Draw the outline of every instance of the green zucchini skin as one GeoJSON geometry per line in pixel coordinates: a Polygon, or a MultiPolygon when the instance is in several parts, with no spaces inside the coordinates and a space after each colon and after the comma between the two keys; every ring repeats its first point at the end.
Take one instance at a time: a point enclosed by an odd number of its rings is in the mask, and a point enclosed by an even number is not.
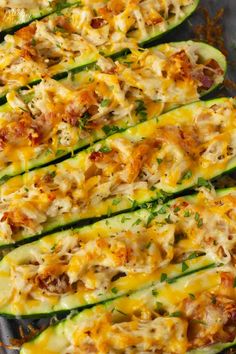
{"type": "MultiPolygon", "coordinates": [[[[147,36],[147,38],[138,43],[137,40],[137,45],[141,47],[147,46],[151,42],[155,42],[157,45],[159,39],[165,34],[169,32],[175,28],[187,19],[197,9],[200,0],[194,0],[193,4],[188,6],[185,10],[185,15],[176,22],[172,20],[169,20],[167,27],[165,31],[155,31],[147,36]]],[[[72,68],[69,68],[61,72],[57,72],[52,78],[58,79],[66,77],[68,74],[68,72],[77,72],[82,70],[96,63],[96,59],[92,59],[88,58],[88,60],[72,68]]],[[[125,53],[130,50],[127,48],[118,52],[108,53],[103,54],[108,57],[117,58],[125,53]]],[[[0,95],[0,103],[3,104],[6,102],[6,97],[7,91],[0,95]]],[[[32,81],[34,82],[29,82],[28,85],[31,86],[41,81],[39,77],[32,81]]],[[[130,32],[131,37],[134,32],[130,32]]]]}
{"type": "Polygon", "coordinates": [[[220,343],[213,345],[210,346],[205,348],[198,349],[189,351],[187,354],[214,354],[225,353],[225,350],[229,349],[234,348],[236,347],[236,338],[235,341],[232,343],[220,343]]]}
{"type": "MultiPolygon", "coordinates": [[[[23,345],[20,351],[20,354],[28,354],[35,353],[43,345],[47,354],[53,354],[55,349],[52,344],[61,338],[57,352],[58,354],[69,342],[65,333],[71,333],[78,323],[85,320],[88,321],[91,315],[96,314],[97,307],[103,306],[104,309],[110,312],[112,310],[117,309],[118,312],[123,309],[122,306],[124,298],[144,299],[145,304],[150,302],[149,308],[152,308],[153,304],[153,299],[151,299],[151,293],[153,296],[153,290],[158,290],[157,297],[154,301],[158,300],[159,293],[166,285],[164,284],[159,287],[155,283],[151,287],[144,289],[140,289],[133,293],[129,294],[125,297],[121,296],[120,298],[113,299],[88,309],[84,309],[78,313],[76,313],[68,318],[66,318],[51,326],[37,335],[31,340],[23,345]],[[52,353],[50,352],[50,348],[52,349],[52,353]]],[[[230,343],[219,343],[186,352],[186,354],[218,354],[227,349],[234,347],[236,344],[236,339],[230,343]]],[[[169,289],[173,286],[173,290],[177,285],[177,289],[184,287],[186,283],[193,281],[200,277],[199,279],[210,276],[211,272],[215,272],[214,269],[207,271],[200,271],[194,274],[179,278],[174,284],[167,285],[169,289]]],[[[210,290],[212,285],[208,285],[205,289],[210,290]]],[[[169,300],[165,300],[164,305],[169,304],[169,300]]],[[[187,297],[189,294],[185,291],[187,297]]],[[[204,291],[203,287],[200,291],[204,291]]],[[[114,323],[116,323],[115,319],[114,323]]]]}
{"type": "MultiPolygon", "coordinates": [[[[15,245],[31,241],[35,238],[38,238],[50,233],[70,227],[76,224],[82,224],[93,221],[98,218],[109,216],[136,208],[146,203],[161,200],[165,200],[178,194],[188,190],[197,184],[198,178],[201,177],[199,174],[193,175],[190,181],[188,180],[183,183],[178,184],[174,187],[163,186],[161,190],[153,190],[145,189],[145,193],[142,191],[141,195],[132,200],[122,195],[121,199],[118,205],[114,205],[111,197],[97,206],[96,211],[88,209],[85,214],[73,214],[69,213],[56,218],[52,218],[43,224],[43,228],[41,232],[36,234],[30,234],[26,235],[22,233],[15,235],[16,242],[15,245]]],[[[110,137],[79,153],[72,158],[64,161],[56,165],[52,165],[15,177],[9,181],[0,188],[6,188],[8,183],[12,186],[16,183],[24,186],[24,181],[28,181],[38,175],[44,175],[54,173],[63,169],[71,163],[75,166],[85,159],[98,148],[108,145],[114,140],[123,136],[129,139],[135,135],[139,136],[143,136],[143,131],[147,131],[147,136],[149,136],[149,132],[159,125],[162,120],[165,121],[166,116],[175,117],[184,109],[193,111],[198,107],[210,107],[218,103],[227,101],[227,98],[201,102],[197,102],[172,111],[163,115],[158,118],[158,122],[154,119],[137,125],[126,130],[122,133],[115,134],[110,137]]],[[[212,179],[222,174],[230,173],[236,169],[236,158],[234,155],[229,163],[223,168],[219,168],[211,171],[207,179],[212,179]]],[[[11,243],[1,243],[2,247],[10,246],[11,243]]],[[[174,123],[178,125],[178,118],[174,123]]]]}
{"type": "Polygon", "coordinates": [[[24,22],[20,21],[14,21],[10,26],[8,25],[3,26],[1,23],[0,40],[3,40],[5,35],[8,34],[12,34],[19,29],[23,27],[28,25],[35,20],[38,20],[50,15],[56,12],[59,12],[64,9],[73,5],[81,3],[81,0],[60,0],[56,6],[51,7],[42,9],[34,10],[29,10],[27,11],[26,18],[24,22]]]}
{"type": "MultiPolygon", "coordinates": [[[[92,235],[91,241],[98,238],[100,234],[107,235],[108,239],[117,232],[129,230],[140,233],[139,229],[135,230],[137,223],[141,227],[148,225],[149,220],[160,220],[157,216],[163,213],[165,207],[167,215],[170,206],[176,204],[177,200],[175,199],[166,204],[155,206],[153,209],[147,208],[102,220],[92,225],[71,230],[64,231],[50,235],[31,243],[18,247],[3,258],[0,263],[0,304],[1,302],[1,294],[6,299],[9,294],[10,279],[1,274],[11,271],[8,269],[14,261],[14,268],[19,264],[27,263],[27,255],[36,254],[42,254],[41,250],[50,250],[54,247],[62,242],[66,239],[66,244],[70,238],[72,243],[81,240],[86,239],[92,235]]],[[[137,285],[131,285],[132,280],[126,280],[126,277],[122,277],[122,283],[112,281],[104,292],[98,296],[93,294],[91,301],[89,293],[82,298],[74,300],[64,297],[63,303],[60,303],[60,299],[52,305],[45,299],[43,307],[37,305],[33,308],[27,307],[23,310],[14,310],[18,312],[11,312],[11,308],[6,304],[0,307],[0,315],[9,318],[14,318],[18,317],[25,318],[35,318],[48,317],[54,315],[63,315],[69,313],[69,311],[77,309],[82,309],[93,306],[95,304],[110,300],[137,291],[137,285]],[[114,287],[116,289],[116,293],[111,292],[114,287]]],[[[144,273],[143,284],[139,286],[139,290],[151,286],[154,282],[159,284],[162,272],[168,274],[168,282],[175,281],[181,278],[204,269],[212,268],[216,266],[213,259],[202,253],[198,253],[185,262],[188,267],[187,271],[182,272],[182,263],[177,263],[172,266],[168,265],[164,267],[157,269],[157,272],[150,274],[150,277],[144,273]]],[[[216,191],[218,197],[222,197],[236,192],[236,187],[216,191]]],[[[183,201],[194,204],[196,200],[196,194],[183,197],[183,201]]]]}
{"type": "MultiPolygon", "coordinates": [[[[35,158],[27,162],[27,169],[28,171],[54,163],[56,163],[63,160],[63,159],[71,157],[73,153],[78,152],[95,142],[105,138],[111,134],[106,134],[102,128],[93,130],[88,138],[84,139],[80,139],[76,145],[69,149],[65,149],[58,157],[57,152],[49,154],[45,153],[41,154],[38,158],[35,158]]],[[[226,74],[227,68],[227,63],[225,58],[223,54],[217,49],[205,43],[199,42],[199,54],[202,59],[207,60],[212,58],[217,61],[220,67],[224,73],[220,79],[219,77],[219,82],[214,85],[208,90],[202,92],[201,97],[205,96],[217,88],[223,81],[226,74]]],[[[10,178],[25,172],[25,167],[22,166],[14,167],[14,163],[5,168],[0,171],[0,184],[4,183],[10,178]]],[[[121,131],[130,127],[137,124],[136,120],[131,119],[128,117],[126,117],[122,120],[128,122],[124,125],[120,122],[121,127],[120,128],[121,131]]],[[[170,43],[170,45],[177,48],[183,46],[184,43],[189,43],[190,45],[195,42],[188,41],[190,42],[178,42],[170,43]]],[[[80,78],[78,73],[74,75],[74,82],[76,82],[79,88],[80,82],[80,78]]],[[[8,102],[6,104],[0,107],[0,111],[6,111],[10,110],[8,102]]],[[[66,84],[68,79],[61,79],[61,82],[66,84]]],[[[123,59],[129,60],[129,55],[126,56],[119,59],[123,59]]],[[[169,106],[167,111],[178,107],[176,106],[170,107],[169,106]]],[[[158,46],[155,48],[153,48],[158,50],[158,46]]],[[[94,70],[92,66],[90,70],[94,70]]],[[[21,96],[27,95],[27,93],[21,96]]]]}

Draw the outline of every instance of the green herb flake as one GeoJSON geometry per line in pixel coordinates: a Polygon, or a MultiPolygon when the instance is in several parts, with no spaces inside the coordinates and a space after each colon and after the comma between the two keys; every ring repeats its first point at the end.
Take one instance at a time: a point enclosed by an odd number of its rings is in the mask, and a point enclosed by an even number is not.
{"type": "Polygon", "coordinates": [[[147,109],[145,105],[144,101],[140,100],[136,100],[136,107],[135,112],[140,118],[140,122],[146,121],[147,119],[147,109]]]}
{"type": "Polygon", "coordinates": [[[112,151],[112,149],[111,148],[107,146],[103,146],[102,149],[101,147],[99,151],[103,153],[108,153],[112,151]]]}
{"type": "Polygon", "coordinates": [[[159,166],[163,161],[163,159],[159,158],[157,158],[157,162],[159,166]]]}
{"type": "Polygon", "coordinates": [[[102,108],[103,107],[106,107],[110,104],[111,100],[109,99],[105,99],[103,100],[102,100],[100,104],[102,108]]]}
{"type": "Polygon", "coordinates": [[[145,246],[146,249],[149,249],[152,243],[153,242],[148,242],[145,246]]]}
{"type": "Polygon", "coordinates": [[[175,207],[174,209],[174,213],[178,213],[176,212],[180,211],[180,207],[175,207]]]}
{"type": "Polygon", "coordinates": [[[184,212],[184,217],[190,217],[191,214],[189,210],[188,210],[184,212]]]}
{"type": "Polygon", "coordinates": [[[166,214],[167,212],[167,206],[165,205],[161,207],[157,212],[159,214],[166,214]]]}
{"type": "Polygon", "coordinates": [[[152,290],[152,295],[155,296],[157,296],[159,294],[157,290],[155,289],[152,290]]]}
{"type": "Polygon", "coordinates": [[[114,134],[121,131],[121,129],[117,126],[112,125],[114,126],[112,126],[106,125],[102,128],[105,134],[108,135],[114,134]]]}
{"type": "Polygon", "coordinates": [[[211,189],[211,185],[210,182],[201,177],[199,177],[197,183],[197,187],[207,187],[205,188],[211,189]]]}
{"type": "Polygon", "coordinates": [[[118,293],[118,289],[115,287],[111,289],[111,291],[112,293],[117,294],[118,293]]]}
{"type": "Polygon", "coordinates": [[[163,304],[160,302],[156,302],[156,310],[158,311],[162,309],[163,309],[163,304]]]}
{"type": "Polygon", "coordinates": [[[178,183],[179,184],[181,184],[183,181],[188,180],[193,176],[191,175],[193,175],[191,170],[187,170],[181,178],[178,183]]]}
{"type": "Polygon", "coordinates": [[[166,273],[162,273],[161,276],[160,281],[163,282],[167,280],[167,274],[166,273]]]}
{"type": "Polygon", "coordinates": [[[171,317],[183,317],[183,313],[181,311],[177,311],[172,313],[168,316],[171,317]]]}
{"type": "Polygon", "coordinates": [[[191,299],[194,300],[196,299],[195,295],[191,293],[188,294],[191,299]]]}
{"type": "Polygon", "coordinates": [[[132,226],[139,225],[142,221],[139,217],[132,225],[132,226]]]}
{"type": "Polygon", "coordinates": [[[112,205],[116,206],[117,205],[121,202],[121,198],[116,198],[114,199],[113,200],[112,205]]]}
{"type": "Polygon", "coordinates": [[[184,272],[190,267],[185,263],[187,262],[182,262],[182,272],[184,272]]]}

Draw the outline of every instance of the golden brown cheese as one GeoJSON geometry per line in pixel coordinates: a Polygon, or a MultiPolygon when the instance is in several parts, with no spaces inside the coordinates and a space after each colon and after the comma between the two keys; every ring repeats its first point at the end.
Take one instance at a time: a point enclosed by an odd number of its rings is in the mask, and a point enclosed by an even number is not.
{"type": "Polygon", "coordinates": [[[235,318],[236,312],[236,291],[233,287],[236,272],[231,268],[203,272],[186,278],[179,279],[176,283],[162,285],[144,290],[130,296],[121,298],[106,304],[93,307],[68,320],[46,330],[37,338],[23,346],[21,353],[25,354],[38,353],[43,344],[46,353],[72,353],[76,352],[91,353],[102,353],[106,354],[113,353],[137,353],[150,352],[157,350],[165,354],[169,353],[184,354],[189,350],[201,348],[212,344],[234,342],[236,326],[235,318]]]}
{"type": "MultiPolygon", "coordinates": [[[[151,213],[138,213],[125,214],[119,219],[118,225],[116,219],[108,219],[104,222],[96,223],[92,228],[88,228],[55,234],[47,237],[40,242],[33,243],[30,248],[26,245],[19,249],[19,254],[11,254],[5,258],[7,268],[3,263],[0,269],[0,274],[7,272],[12,289],[11,302],[16,306],[28,301],[36,301],[42,297],[44,303],[52,301],[52,297],[57,304],[65,294],[83,293],[98,296],[102,293],[107,293],[114,288],[114,294],[119,292],[116,281],[121,278],[131,284],[133,278],[140,274],[148,281],[148,275],[155,277],[158,271],[171,264],[182,264],[182,273],[190,268],[186,262],[206,253],[209,258],[209,262],[228,264],[235,264],[236,250],[235,238],[236,234],[236,220],[235,216],[236,204],[236,191],[234,190],[224,195],[215,195],[213,190],[210,194],[205,188],[194,199],[182,197],[160,207],[151,213]]],[[[2,302],[7,301],[6,293],[2,302]]]]}

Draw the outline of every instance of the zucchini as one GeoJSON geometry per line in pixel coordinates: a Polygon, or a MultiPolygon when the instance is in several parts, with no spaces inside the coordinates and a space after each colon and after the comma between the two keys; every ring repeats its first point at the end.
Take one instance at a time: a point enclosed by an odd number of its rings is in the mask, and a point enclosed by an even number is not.
{"type": "Polygon", "coordinates": [[[206,180],[210,180],[219,175],[233,171],[236,167],[235,120],[235,101],[230,98],[222,98],[214,100],[194,103],[171,111],[162,115],[157,119],[147,121],[130,128],[121,133],[115,134],[99,142],[69,159],[62,162],[32,171],[12,178],[0,187],[1,201],[1,246],[5,246],[20,242],[30,241],[34,237],[38,237],[78,222],[106,216],[123,211],[136,208],[144,203],[158,200],[162,200],[188,189],[206,180]]]}
{"type": "Polygon", "coordinates": [[[185,20],[197,7],[199,0],[188,0],[189,5],[181,7],[181,12],[174,16],[171,11],[167,20],[153,26],[146,25],[142,31],[129,31],[137,21],[136,14],[144,7],[142,16],[147,16],[150,6],[150,1],[135,5],[129,4],[117,15],[107,15],[112,12],[105,10],[107,6],[113,6],[114,2],[104,1],[104,6],[101,10],[101,4],[91,3],[63,10],[58,14],[54,14],[40,21],[31,24],[15,33],[13,37],[7,36],[0,47],[0,57],[2,54],[1,79],[0,96],[3,100],[8,91],[37,82],[47,75],[58,79],[66,76],[68,72],[81,70],[86,66],[94,63],[103,55],[115,58],[127,52],[128,48],[136,49],[150,40],[158,39],[164,33],[175,27],[185,20]],[[94,13],[101,13],[98,18],[94,13]],[[121,28],[117,25],[122,21],[121,28]],[[139,33],[144,31],[145,34],[139,33]]]}
{"type": "Polygon", "coordinates": [[[9,1],[7,1],[8,5],[3,7],[1,3],[0,12],[1,21],[0,26],[0,35],[2,39],[6,33],[11,33],[22,27],[27,25],[33,21],[44,17],[55,12],[59,12],[63,9],[71,6],[75,4],[78,4],[82,1],[78,0],[56,0],[53,4],[46,7],[37,6],[37,5],[28,8],[21,5],[20,7],[14,6],[12,9],[9,5],[9,1]]]}
{"type": "Polygon", "coordinates": [[[122,58],[116,64],[105,61],[101,61],[105,66],[112,67],[112,72],[108,74],[101,69],[95,69],[78,73],[71,77],[63,80],[59,83],[53,80],[47,79],[30,90],[8,94],[8,103],[0,107],[0,138],[3,133],[3,151],[0,152],[2,163],[0,167],[0,182],[5,182],[7,178],[17,175],[29,170],[51,163],[85,147],[92,143],[120,130],[125,129],[138,123],[144,119],[151,119],[177,105],[189,103],[210,92],[223,81],[226,70],[226,61],[224,55],[216,49],[206,44],[189,41],[161,45],[143,52],[138,51],[122,58]],[[198,59],[193,67],[189,69],[184,78],[176,78],[176,59],[180,62],[180,73],[187,60],[192,60],[193,53],[198,59]],[[192,71],[195,75],[199,71],[204,78],[210,81],[211,87],[207,89],[202,88],[200,80],[188,81],[192,71]],[[165,77],[154,70],[149,69],[151,60],[165,70],[168,66],[170,74],[165,77]],[[212,71],[206,72],[206,76],[203,75],[202,66],[212,62],[218,67],[216,74],[212,78],[212,71]],[[84,114],[84,106],[75,103],[83,99],[85,92],[88,96],[88,107],[84,114]],[[126,98],[119,100],[118,95],[122,95],[122,87],[125,83],[126,89],[126,98]],[[42,117],[46,117],[45,132],[41,131],[40,124],[42,117]],[[33,140],[31,128],[37,135],[38,129],[41,138],[33,140]],[[49,135],[47,126],[52,119],[53,126],[49,135]],[[64,140],[65,131],[73,138],[64,140]],[[95,114],[90,114],[91,107],[96,107],[95,114]],[[23,132],[17,138],[14,130],[23,132]],[[178,57],[179,53],[185,53],[182,59],[178,57]],[[146,88],[142,81],[148,85],[150,89],[146,88]],[[140,92],[137,100],[137,88],[140,92]],[[22,128],[22,121],[27,123],[22,128]],[[167,85],[172,88],[166,89],[167,85]],[[57,115],[55,121],[55,111],[57,115]]]}
{"type": "Polygon", "coordinates": [[[230,353],[228,354],[232,353],[233,354],[235,352],[227,352],[227,349],[235,348],[236,344],[236,338],[235,341],[230,343],[218,343],[214,345],[211,345],[205,348],[202,348],[190,351],[189,354],[207,354],[230,353]],[[226,349],[226,353],[225,351],[226,349]]]}
{"type": "Polygon", "coordinates": [[[198,195],[181,197],[163,205],[159,205],[151,209],[142,209],[137,211],[116,216],[79,229],[72,229],[47,236],[37,241],[19,247],[5,256],[0,264],[0,314],[6,316],[35,317],[51,315],[100,302],[132,292],[143,287],[147,287],[161,279],[163,274],[168,274],[168,281],[184,276],[199,269],[211,267],[216,264],[229,263],[231,259],[220,256],[220,250],[224,250],[224,254],[231,254],[234,246],[233,241],[228,241],[228,236],[236,230],[236,224],[229,216],[236,201],[236,188],[217,191],[216,196],[209,196],[199,191],[198,195]],[[211,236],[211,243],[205,241],[204,237],[208,232],[208,228],[212,229],[211,236]],[[230,232],[222,234],[222,227],[230,232]],[[218,240],[217,247],[214,243],[218,240]],[[208,220],[212,220],[210,226],[208,220]]]}
{"type": "MultiPolygon", "coordinates": [[[[199,348],[197,353],[216,353],[231,344],[222,344],[215,346],[215,351],[212,351],[212,346],[208,347],[209,342],[215,337],[220,341],[231,336],[235,324],[230,328],[229,320],[224,322],[226,308],[229,304],[229,317],[235,306],[235,291],[228,285],[231,296],[227,297],[221,287],[224,276],[224,268],[198,272],[170,284],[163,283],[137,292],[127,296],[116,299],[83,311],[48,328],[31,341],[23,345],[20,354],[38,354],[43,347],[45,354],[62,353],[73,353],[77,350],[83,352],[89,347],[95,351],[105,347],[104,354],[111,351],[120,352],[140,353],[158,348],[161,352],[177,354],[188,353],[194,354],[194,350],[188,352],[188,348],[195,349],[199,348]],[[212,320],[216,314],[217,310],[217,327],[212,320]],[[224,335],[220,334],[224,327],[224,335]]],[[[232,280],[236,272],[232,270],[226,274],[232,280]]]]}

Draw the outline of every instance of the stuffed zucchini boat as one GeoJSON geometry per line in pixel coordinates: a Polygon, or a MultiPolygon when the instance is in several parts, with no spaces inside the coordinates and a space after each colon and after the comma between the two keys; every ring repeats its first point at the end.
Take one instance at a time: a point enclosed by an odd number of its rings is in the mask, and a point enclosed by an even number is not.
{"type": "Polygon", "coordinates": [[[119,298],[83,311],[76,315],[48,328],[31,341],[23,345],[20,354],[39,354],[43,348],[45,354],[93,353],[144,353],[155,352],[172,354],[217,353],[230,345],[235,345],[236,324],[235,319],[236,307],[235,268],[223,268],[207,270],[190,275],[170,284],[162,283],[127,296],[119,298]]]}
{"type": "Polygon", "coordinates": [[[189,41],[161,45],[157,47],[143,51],[136,51],[114,63],[111,59],[100,58],[93,70],[81,72],[59,82],[48,77],[30,90],[18,92],[12,92],[7,95],[8,103],[0,107],[0,182],[4,182],[10,177],[49,163],[69,154],[111,134],[127,128],[145,120],[151,119],[174,106],[192,102],[212,90],[223,81],[226,68],[225,56],[216,49],[203,43],[189,41]]]}
{"type": "Polygon", "coordinates": [[[138,45],[150,39],[154,39],[179,24],[191,14],[197,6],[199,0],[179,0],[163,1],[151,0],[135,1],[106,0],[102,1],[87,1],[77,6],[62,10],[59,14],[54,14],[40,21],[36,21],[18,31],[13,35],[7,35],[4,42],[0,46],[0,83],[0,96],[4,96],[11,89],[27,85],[41,79],[46,75],[60,77],[70,70],[79,68],[97,61],[102,53],[108,56],[121,54],[127,49],[137,49],[138,45]]]}
{"type": "Polygon", "coordinates": [[[176,277],[183,276],[198,269],[219,264],[227,265],[233,262],[235,258],[236,214],[236,188],[211,193],[204,189],[196,195],[178,198],[164,205],[119,215],[82,228],[65,231],[47,236],[35,242],[19,247],[4,257],[0,264],[0,314],[7,316],[35,317],[45,315],[49,315],[89,305],[132,292],[142,287],[146,287],[157,281],[169,281],[176,277]]]}
{"type": "Polygon", "coordinates": [[[31,239],[62,227],[69,227],[70,224],[108,215],[130,209],[147,202],[162,199],[198,184],[204,179],[208,180],[222,174],[234,170],[236,166],[236,112],[235,101],[230,98],[223,98],[204,102],[197,102],[171,111],[153,119],[130,128],[121,133],[115,134],[99,142],[71,158],[57,164],[38,169],[12,178],[0,187],[0,245],[4,246],[31,239]]]}
{"type": "Polygon", "coordinates": [[[3,37],[7,33],[12,32],[16,30],[20,27],[24,26],[35,20],[46,16],[54,12],[60,11],[64,8],[80,3],[80,0],[18,0],[0,0],[0,16],[1,20],[0,25],[0,36],[3,37]]]}

